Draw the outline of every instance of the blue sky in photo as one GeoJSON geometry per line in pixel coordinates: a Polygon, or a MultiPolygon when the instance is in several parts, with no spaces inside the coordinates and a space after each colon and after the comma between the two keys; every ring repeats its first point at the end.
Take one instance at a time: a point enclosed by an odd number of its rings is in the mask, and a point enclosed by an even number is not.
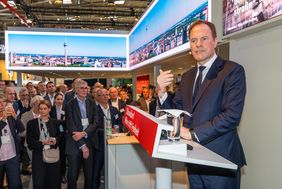
{"type": "Polygon", "coordinates": [[[159,0],[149,13],[135,29],[129,39],[130,43],[130,52],[134,51],[143,45],[149,42],[158,36],[166,31],[171,27],[184,18],[190,13],[208,0],[159,0]]]}
{"type": "Polygon", "coordinates": [[[91,36],[73,36],[51,35],[22,34],[9,34],[8,39],[9,52],[15,53],[36,54],[64,55],[64,45],[65,39],[67,46],[67,54],[75,56],[94,56],[117,57],[126,57],[126,37],[115,37],[91,36]]]}

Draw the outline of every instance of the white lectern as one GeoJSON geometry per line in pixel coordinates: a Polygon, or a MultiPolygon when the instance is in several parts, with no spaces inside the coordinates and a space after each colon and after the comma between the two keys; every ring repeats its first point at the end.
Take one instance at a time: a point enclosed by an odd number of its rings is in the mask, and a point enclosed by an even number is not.
{"type": "MultiPolygon", "coordinates": [[[[142,146],[147,152],[151,157],[168,160],[190,163],[195,164],[211,166],[216,167],[237,170],[237,165],[229,161],[215,153],[197,143],[190,141],[182,140],[175,142],[171,142],[167,140],[161,140],[161,134],[162,130],[167,130],[171,131],[173,127],[165,122],[133,106],[126,106],[124,115],[123,119],[123,123],[128,129],[136,138],[142,146]],[[194,148],[191,150],[187,150],[187,144],[191,145],[194,148]]],[[[158,167],[156,170],[156,178],[157,176],[156,187],[158,189],[171,189],[171,171],[169,168],[158,167]],[[162,182],[158,182],[159,179],[162,182]]]]}

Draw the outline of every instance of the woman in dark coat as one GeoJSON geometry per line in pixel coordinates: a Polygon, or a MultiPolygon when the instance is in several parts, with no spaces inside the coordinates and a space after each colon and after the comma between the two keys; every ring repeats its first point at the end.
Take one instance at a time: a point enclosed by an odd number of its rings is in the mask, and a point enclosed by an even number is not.
{"type": "Polygon", "coordinates": [[[59,121],[60,122],[59,131],[59,142],[60,140],[59,146],[60,150],[61,176],[61,182],[65,184],[66,182],[66,176],[65,178],[66,170],[66,164],[65,145],[66,126],[65,123],[65,113],[63,109],[63,105],[64,97],[62,93],[57,93],[54,98],[54,106],[51,108],[50,117],[55,119],[59,121]]]}
{"type": "Polygon", "coordinates": [[[43,161],[43,151],[51,148],[56,149],[58,148],[59,140],[59,128],[60,122],[54,119],[49,117],[49,114],[51,110],[51,104],[46,100],[44,100],[39,103],[39,110],[40,118],[36,118],[31,120],[27,123],[27,142],[28,146],[32,152],[32,169],[33,189],[61,189],[60,174],[60,162],[59,160],[53,163],[48,163],[43,161]]]}

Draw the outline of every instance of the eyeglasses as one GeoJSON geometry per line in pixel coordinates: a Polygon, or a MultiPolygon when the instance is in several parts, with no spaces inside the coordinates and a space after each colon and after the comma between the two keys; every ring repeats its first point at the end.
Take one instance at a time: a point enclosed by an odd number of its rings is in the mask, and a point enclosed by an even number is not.
{"type": "Polygon", "coordinates": [[[97,96],[104,96],[102,97],[109,96],[109,94],[108,94],[104,94],[100,95],[97,96]]]}
{"type": "Polygon", "coordinates": [[[81,90],[87,90],[89,88],[87,87],[80,87],[81,90]]]}

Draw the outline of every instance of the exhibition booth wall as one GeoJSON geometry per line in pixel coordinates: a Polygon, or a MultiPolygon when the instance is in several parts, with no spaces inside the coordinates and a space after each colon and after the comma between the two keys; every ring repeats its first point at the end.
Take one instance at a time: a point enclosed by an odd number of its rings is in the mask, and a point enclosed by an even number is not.
{"type": "Polygon", "coordinates": [[[239,131],[240,136],[245,152],[247,160],[247,166],[243,169],[242,184],[241,188],[245,189],[272,188],[270,189],[282,188],[281,175],[282,164],[281,163],[282,152],[280,139],[282,131],[281,122],[281,114],[282,100],[281,102],[282,91],[280,73],[282,66],[281,62],[282,32],[282,25],[278,26],[248,35],[236,39],[230,40],[230,59],[235,61],[243,65],[246,71],[247,91],[246,100],[239,131]]]}

